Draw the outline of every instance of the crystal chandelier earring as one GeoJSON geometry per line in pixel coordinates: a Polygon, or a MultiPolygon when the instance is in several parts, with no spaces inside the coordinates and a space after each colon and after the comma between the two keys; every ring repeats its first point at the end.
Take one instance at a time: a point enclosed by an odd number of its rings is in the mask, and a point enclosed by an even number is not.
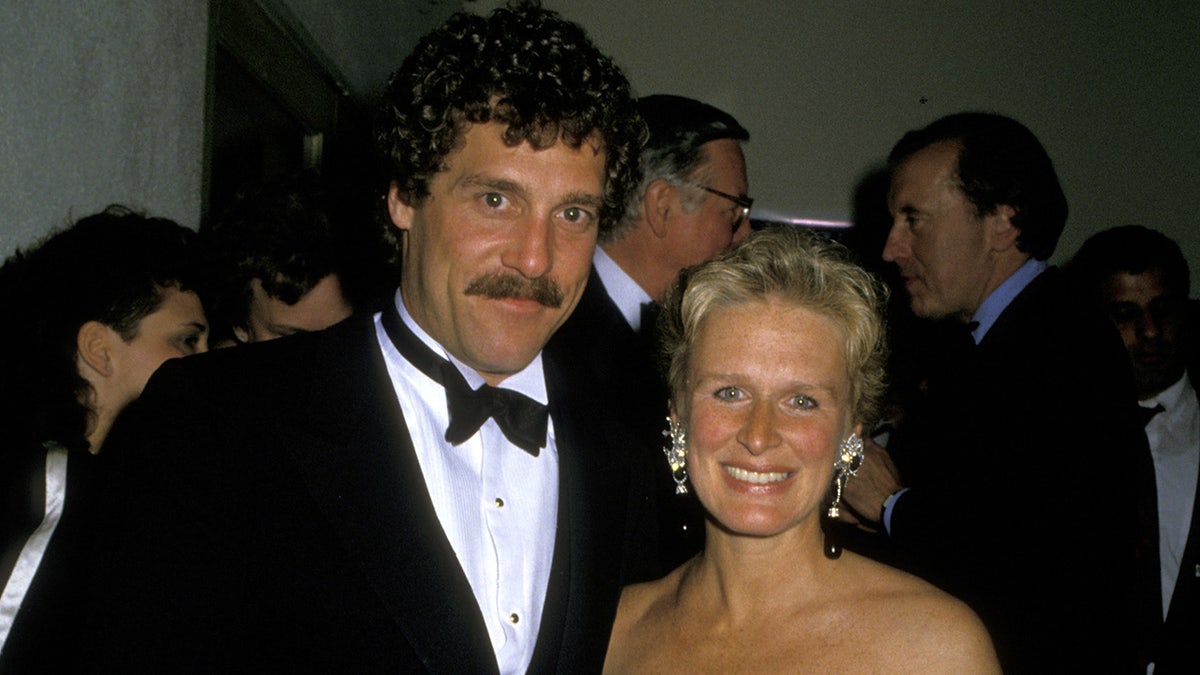
{"type": "Polygon", "coordinates": [[[686,467],[686,438],[684,430],[672,417],[667,416],[668,429],[663,431],[663,435],[667,440],[664,450],[666,457],[672,472],[672,477],[676,485],[675,494],[688,494],[686,483],[688,477],[686,467]]]}
{"type": "Polygon", "coordinates": [[[834,496],[827,512],[828,518],[837,519],[840,515],[839,506],[844,488],[848,479],[856,474],[857,470],[861,467],[864,455],[864,447],[862,439],[856,434],[852,433],[848,438],[841,442],[838,455],[834,467],[834,496]]]}

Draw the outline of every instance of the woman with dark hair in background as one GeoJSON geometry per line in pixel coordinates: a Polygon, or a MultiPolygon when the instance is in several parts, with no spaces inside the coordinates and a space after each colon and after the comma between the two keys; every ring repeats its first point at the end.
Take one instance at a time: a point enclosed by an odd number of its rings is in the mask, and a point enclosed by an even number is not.
{"type": "Polygon", "coordinates": [[[194,291],[193,232],[167,219],[146,217],[116,206],[82,219],[31,248],[16,253],[0,267],[0,405],[0,568],[4,586],[0,601],[0,671],[53,671],[54,657],[70,650],[65,631],[68,604],[79,578],[74,573],[88,533],[82,523],[90,493],[96,488],[96,458],[118,414],[140,394],[150,376],[164,360],[206,350],[207,325],[199,298],[194,291]]]}

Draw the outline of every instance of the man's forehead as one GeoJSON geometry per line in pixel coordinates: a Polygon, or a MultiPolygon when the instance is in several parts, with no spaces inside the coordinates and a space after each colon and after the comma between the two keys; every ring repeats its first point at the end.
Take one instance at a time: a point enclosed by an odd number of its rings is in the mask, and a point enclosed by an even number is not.
{"type": "Polygon", "coordinates": [[[1106,279],[1102,289],[1106,298],[1113,302],[1145,302],[1162,297],[1167,297],[1172,295],[1166,284],[1162,271],[1158,268],[1151,268],[1139,273],[1123,271],[1112,274],[1106,279]]]}
{"type": "Polygon", "coordinates": [[[893,213],[915,213],[924,211],[934,202],[939,201],[947,194],[953,193],[963,200],[967,200],[957,173],[957,154],[921,157],[914,155],[898,165],[892,173],[887,196],[887,207],[893,213]]]}

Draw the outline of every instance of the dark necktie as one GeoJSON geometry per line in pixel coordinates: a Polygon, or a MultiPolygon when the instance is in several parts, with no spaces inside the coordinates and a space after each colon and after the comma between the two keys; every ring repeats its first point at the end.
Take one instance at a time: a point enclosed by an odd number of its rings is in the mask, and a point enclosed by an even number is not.
{"type": "Polygon", "coordinates": [[[458,445],[473,436],[488,418],[494,418],[507,440],[536,457],[546,442],[548,415],[547,407],[518,392],[485,384],[473,391],[457,368],[428,347],[404,324],[392,302],[382,313],[383,324],[389,337],[400,353],[420,371],[443,386],[446,393],[450,422],[445,434],[445,439],[453,445],[458,445]]]}
{"type": "Polygon", "coordinates": [[[640,327],[639,332],[644,335],[654,335],[659,314],[661,313],[661,307],[653,301],[640,304],[640,327]]]}
{"type": "Polygon", "coordinates": [[[657,321],[662,308],[655,302],[641,303],[640,310],[640,327],[637,332],[639,341],[647,355],[652,355],[656,352],[657,344],[657,321]]]}

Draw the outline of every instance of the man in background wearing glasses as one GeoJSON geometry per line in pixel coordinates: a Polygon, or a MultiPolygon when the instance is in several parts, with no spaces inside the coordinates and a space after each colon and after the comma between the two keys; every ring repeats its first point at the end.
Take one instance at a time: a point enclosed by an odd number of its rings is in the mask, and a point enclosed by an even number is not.
{"type": "Polygon", "coordinates": [[[598,243],[588,283],[577,309],[547,345],[548,352],[562,349],[572,367],[568,380],[595,390],[610,409],[603,412],[653,464],[660,480],[659,556],[664,574],[697,553],[703,541],[702,513],[693,495],[677,495],[661,450],[667,410],[667,391],[654,362],[654,320],[657,302],[684,268],[708,260],[744,239],[750,230],[748,186],[742,145],[750,134],[728,113],[694,99],[666,94],[643,97],[637,102],[650,133],[641,155],[644,178],[627,203],[622,223],[598,243]]]}

